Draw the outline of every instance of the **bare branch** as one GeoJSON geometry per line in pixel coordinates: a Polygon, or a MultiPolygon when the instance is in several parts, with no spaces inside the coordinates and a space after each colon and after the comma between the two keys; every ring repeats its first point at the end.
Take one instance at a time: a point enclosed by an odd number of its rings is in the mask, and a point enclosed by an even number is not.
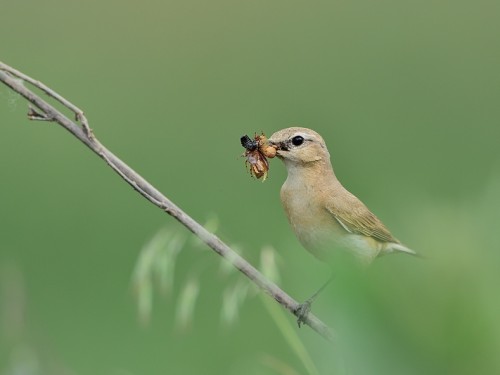
{"type": "MultiPolygon", "coordinates": [[[[13,90],[21,95],[37,109],[31,107],[28,117],[32,119],[57,122],[99,156],[121,177],[138,192],[152,203],[179,221],[213,250],[229,262],[274,299],[293,314],[297,316],[298,303],[286,293],[268,279],[254,267],[222,241],[215,235],[209,232],[161,193],[154,187],[126,164],[102,145],[94,136],[84,115],[82,110],[42,83],[1,62],[0,63],[0,81],[13,90]],[[22,81],[27,82],[39,89],[63,105],[75,114],[75,119],[81,123],[81,127],[63,114],[32,91],[24,86],[22,81]]],[[[333,336],[330,328],[310,312],[304,322],[328,341],[333,342],[333,336]]]]}

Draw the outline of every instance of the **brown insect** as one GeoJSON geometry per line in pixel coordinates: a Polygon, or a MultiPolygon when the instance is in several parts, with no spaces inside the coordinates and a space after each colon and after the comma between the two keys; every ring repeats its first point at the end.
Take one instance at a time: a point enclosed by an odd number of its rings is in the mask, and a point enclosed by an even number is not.
{"type": "Polygon", "coordinates": [[[267,177],[269,167],[269,163],[266,157],[272,158],[276,156],[276,148],[268,143],[264,134],[259,135],[255,134],[254,139],[252,139],[245,134],[240,140],[242,145],[246,150],[243,156],[246,157],[246,164],[249,169],[251,175],[258,179],[263,178],[263,182],[267,177]]]}

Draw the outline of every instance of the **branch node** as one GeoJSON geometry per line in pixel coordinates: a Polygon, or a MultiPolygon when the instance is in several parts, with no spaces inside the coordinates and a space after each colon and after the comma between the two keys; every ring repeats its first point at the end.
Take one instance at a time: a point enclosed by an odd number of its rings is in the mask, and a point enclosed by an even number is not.
{"type": "Polygon", "coordinates": [[[75,111],[75,120],[81,123],[84,131],[88,139],[93,141],[95,138],[93,132],[88,123],[88,121],[83,112],[84,111],[75,111]]]}

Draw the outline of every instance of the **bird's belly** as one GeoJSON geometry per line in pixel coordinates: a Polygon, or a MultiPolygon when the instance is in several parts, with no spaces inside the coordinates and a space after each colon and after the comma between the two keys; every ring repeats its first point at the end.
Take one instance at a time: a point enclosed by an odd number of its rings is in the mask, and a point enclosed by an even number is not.
{"type": "Polygon", "coordinates": [[[297,237],[303,246],[316,257],[321,260],[328,263],[335,263],[339,253],[349,253],[353,255],[364,263],[370,263],[379,253],[382,245],[377,241],[367,236],[349,233],[334,218],[330,213],[326,211],[302,210],[293,210],[293,212],[288,212],[291,226],[297,237]]]}
{"type": "Polygon", "coordinates": [[[342,233],[336,230],[326,232],[319,230],[313,231],[309,233],[305,233],[299,238],[304,247],[319,259],[328,263],[334,263],[337,256],[341,253],[348,253],[353,255],[363,263],[370,263],[379,253],[381,249],[380,243],[368,237],[361,235],[347,233],[342,233]]]}
{"type": "Polygon", "coordinates": [[[382,248],[382,244],[376,240],[372,238],[362,235],[349,233],[336,240],[335,239],[335,244],[341,249],[345,249],[351,253],[363,263],[368,264],[372,262],[379,254],[382,248]]]}

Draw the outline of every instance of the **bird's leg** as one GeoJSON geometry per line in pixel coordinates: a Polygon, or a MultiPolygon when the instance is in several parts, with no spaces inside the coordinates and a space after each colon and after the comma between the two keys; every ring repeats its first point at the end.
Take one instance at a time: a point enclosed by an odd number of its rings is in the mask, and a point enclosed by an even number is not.
{"type": "Polygon", "coordinates": [[[311,306],[314,301],[317,297],[326,287],[332,280],[333,278],[333,273],[326,282],[309,298],[304,302],[298,305],[297,309],[295,310],[295,314],[297,317],[297,323],[299,327],[306,322],[306,318],[311,309],[311,306]]]}

